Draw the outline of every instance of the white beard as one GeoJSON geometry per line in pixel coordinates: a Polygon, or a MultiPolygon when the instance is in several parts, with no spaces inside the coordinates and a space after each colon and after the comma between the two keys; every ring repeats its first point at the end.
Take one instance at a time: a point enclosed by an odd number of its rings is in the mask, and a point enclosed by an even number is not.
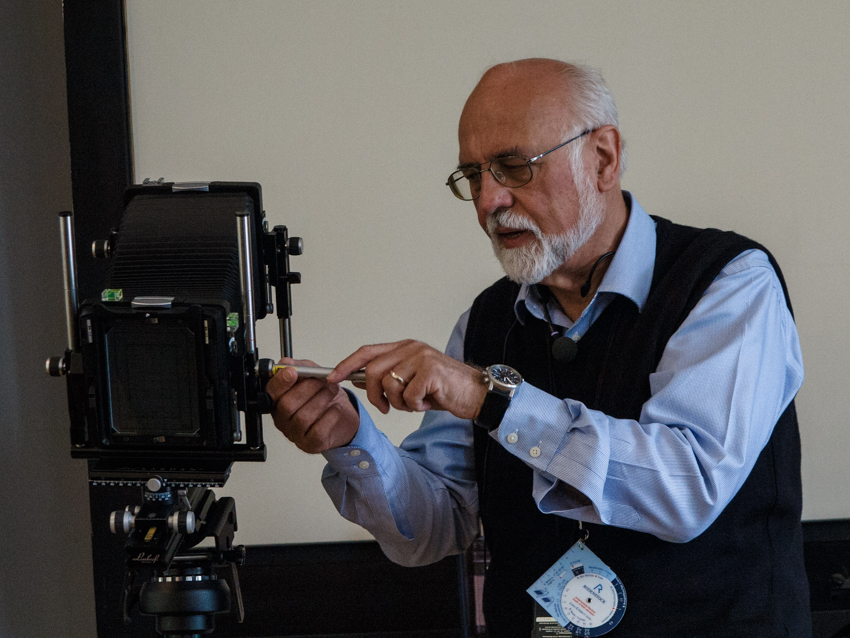
{"type": "Polygon", "coordinates": [[[501,210],[487,217],[487,231],[492,243],[494,252],[509,279],[517,283],[534,284],[543,280],[574,255],[592,236],[604,218],[604,203],[602,194],[597,191],[595,186],[586,171],[582,170],[580,175],[574,173],[574,180],[579,198],[579,217],[576,225],[563,234],[553,235],[544,235],[537,224],[529,218],[515,213],[510,210],[501,210]],[[495,231],[499,227],[530,231],[534,235],[534,239],[523,246],[509,249],[502,246],[495,231]]]}

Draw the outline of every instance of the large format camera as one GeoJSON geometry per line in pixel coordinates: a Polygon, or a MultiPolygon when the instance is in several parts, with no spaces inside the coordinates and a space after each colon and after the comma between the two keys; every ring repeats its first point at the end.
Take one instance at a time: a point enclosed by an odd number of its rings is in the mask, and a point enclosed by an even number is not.
{"type": "Polygon", "coordinates": [[[214,630],[213,614],[229,610],[233,589],[241,612],[236,566],[244,552],[232,545],[236,521],[234,499],[217,499],[209,488],[224,485],[234,461],[265,461],[261,416],[272,408],[263,387],[273,365],[258,359],[254,324],[276,308],[281,327],[281,355],[291,356],[290,284],[300,282],[300,275],[289,271],[289,256],[301,254],[301,239],[289,237],[286,227],[267,228],[259,184],[226,182],[173,184],[161,181],[128,188],[119,227],[93,245],[93,255],[111,260],[100,298],[77,301],[72,213],[60,213],[68,346],[63,356],[49,359],[46,367],[52,376],[66,376],[73,457],[89,459],[89,478],[95,484],[141,486],[143,504],[111,514],[112,532],[129,534],[126,546],[125,618],[137,601],[142,612],[157,615],[157,630],[166,636],[198,636],[214,630]],[[197,548],[198,543],[212,537],[215,547],[197,548]]]}

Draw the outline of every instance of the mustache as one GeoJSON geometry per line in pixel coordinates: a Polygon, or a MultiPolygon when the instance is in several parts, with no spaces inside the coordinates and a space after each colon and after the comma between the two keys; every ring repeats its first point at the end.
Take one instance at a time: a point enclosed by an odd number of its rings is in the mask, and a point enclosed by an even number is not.
{"type": "Polygon", "coordinates": [[[488,235],[493,236],[498,228],[502,227],[532,232],[538,239],[542,239],[542,232],[537,224],[529,218],[518,214],[509,209],[502,209],[489,214],[486,221],[488,235]]]}

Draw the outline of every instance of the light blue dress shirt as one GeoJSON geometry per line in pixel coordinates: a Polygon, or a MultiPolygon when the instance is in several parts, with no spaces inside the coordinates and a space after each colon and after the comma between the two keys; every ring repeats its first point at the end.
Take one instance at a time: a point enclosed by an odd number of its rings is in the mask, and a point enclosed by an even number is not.
{"type": "MultiPolygon", "coordinates": [[[[746,480],[779,417],[803,383],[803,368],[798,335],[775,273],[764,252],[750,249],[727,264],[665,347],[659,366],[650,377],[651,398],[643,405],[639,420],[615,419],[569,398],[561,400],[525,382],[518,388],[499,428],[490,435],[534,470],[532,495],[542,512],[584,521],[618,526],[652,534],[667,541],[685,542],[696,537],[714,521],[746,480]],[[591,501],[576,499],[575,491],[564,486],[573,486],[591,501]]],[[[392,445],[360,405],[361,425],[351,445],[325,452],[324,487],[343,516],[371,531],[389,558],[404,565],[424,565],[465,549],[479,531],[471,422],[445,412],[427,411],[419,429],[409,435],[398,449],[392,445]]],[[[655,223],[629,194],[630,214],[627,229],[593,300],[575,323],[550,301],[552,322],[577,342],[613,298],[624,295],[642,309],[649,292],[654,267],[656,240],[655,223]]],[[[522,285],[515,308],[521,322],[526,313],[543,319],[541,301],[530,287],[522,285]]],[[[469,310],[460,317],[445,352],[461,361],[469,310]]]]}

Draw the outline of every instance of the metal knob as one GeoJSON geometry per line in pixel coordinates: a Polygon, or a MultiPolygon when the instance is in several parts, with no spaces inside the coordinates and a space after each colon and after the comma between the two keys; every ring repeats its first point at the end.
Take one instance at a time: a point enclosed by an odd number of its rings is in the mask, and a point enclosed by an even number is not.
{"type": "Polygon", "coordinates": [[[67,365],[64,357],[50,357],[46,362],[45,368],[48,375],[55,377],[64,376],[67,372],[67,365]]]}
{"type": "Polygon", "coordinates": [[[109,239],[104,240],[93,240],[91,250],[92,256],[95,258],[108,258],[112,256],[112,249],[109,239]]]}
{"type": "Polygon", "coordinates": [[[194,533],[195,529],[195,514],[191,511],[185,512],[181,511],[171,514],[168,518],[168,526],[173,532],[185,534],[188,533],[194,533]]]}
{"type": "Polygon", "coordinates": [[[128,534],[134,527],[135,515],[126,509],[122,511],[113,511],[110,515],[110,531],[115,534],[121,533],[128,534]]]}

